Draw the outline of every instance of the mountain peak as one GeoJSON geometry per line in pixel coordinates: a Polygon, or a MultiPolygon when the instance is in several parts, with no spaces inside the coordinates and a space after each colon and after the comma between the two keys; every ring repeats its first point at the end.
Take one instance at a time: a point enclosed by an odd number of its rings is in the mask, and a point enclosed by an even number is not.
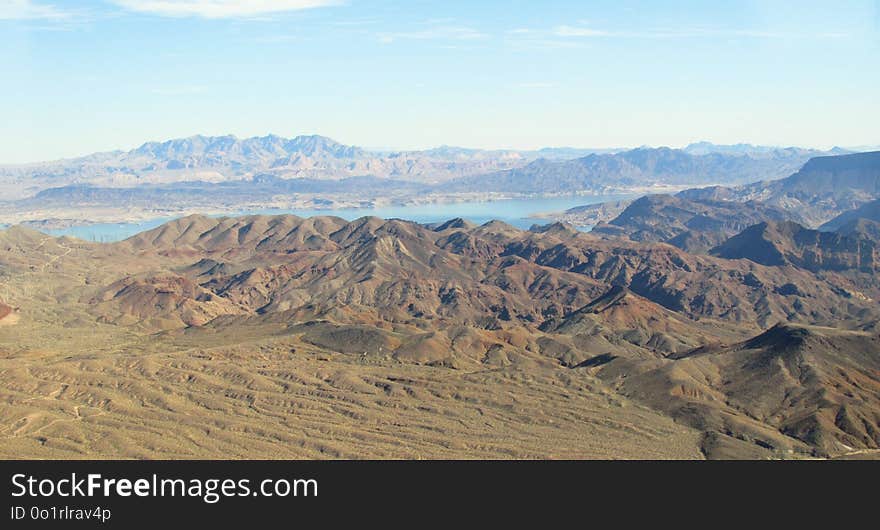
{"type": "Polygon", "coordinates": [[[459,217],[457,218],[451,219],[438,225],[434,229],[434,231],[441,232],[450,229],[471,229],[475,227],[475,224],[459,217]]]}
{"type": "Polygon", "coordinates": [[[749,349],[757,349],[768,348],[775,351],[783,352],[800,347],[811,339],[815,339],[819,336],[804,326],[798,326],[782,322],[779,322],[763,333],[745,342],[743,346],[749,349]]]}
{"type": "Polygon", "coordinates": [[[559,221],[543,225],[534,224],[529,230],[530,232],[558,236],[570,236],[577,235],[579,232],[571,225],[559,221]]]}
{"type": "Polygon", "coordinates": [[[302,135],[291,138],[285,138],[271,133],[261,137],[252,137],[241,139],[233,135],[211,136],[198,134],[189,137],[165,140],[160,142],[148,142],[129,152],[129,156],[152,157],[164,161],[176,161],[193,159],[226,157],[235,160],[287,157],[301,154],[311,157],[321,155],[336,158],[354,158],[362,155],[363,151],[357,147],[344,145],[330,138],[318,135],[302,135]]]}

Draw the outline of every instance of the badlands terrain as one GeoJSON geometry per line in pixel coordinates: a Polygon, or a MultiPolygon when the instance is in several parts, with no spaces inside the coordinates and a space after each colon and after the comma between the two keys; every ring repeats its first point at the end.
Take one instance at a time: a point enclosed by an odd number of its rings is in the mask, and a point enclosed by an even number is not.
{"type": "Polygon", "coordinates": [[[699,458],[700,433],[617,393],[586,370],[568,367],[580,358],[566,353],[564,344],[548,343],[556,358],[540,353],[540,334],[483,314],[488,305],[509,304],[518,314],[535,314],[587,298],[578,291],[592,282],[585,279],[570,292],[553,293],[559,271],[515,267],[508,272],[524,290],[534,280],[550,289],[544,310],[494,284],[508,274],[503,263],[479,270],[480,251],[498,247],[489,228],[484,240],[452,226],[439,232],[409,224],[368,219],[351,224],[332,218],[261,217],[217,220],[195,216],[113,246],[50,237],[18,227],[0,233],[4,298],[20,303],[20,320],[0,330],[3,458],[595,458],[699,458]],[[428,276],[432,262],[443,272],[428,276]],[[434,246],[442,238],[449,252],[434,246]]]}
{"type": "Polygon", "coordinates": [[[0,332],[0,433],[3,458],[802,458],[871,455],[880,445],[880,348],[876,251],[855,240],[824,248],[816,241],[806,250],[787,224],[747,230],[709,254],[690,253],[669,244],[603,237],[556,224],[524,231],[494,221],[478,227],[459,219],[433,226],[370,217],[350,222],[335,217],[255,216],[220,219],[191,215],[119,243],[103,244],[49,236],[18,226],[0,232],[0,295],[4,301],[0,332]],[[787,257],[798,251],[825,255],[825,269],[787,257]],[[736,254],[771,247],[784,258],[762,265],[760,257],[736,254]],[[736,237],[753,237],[752,245],[736,244],[736,237]]]}

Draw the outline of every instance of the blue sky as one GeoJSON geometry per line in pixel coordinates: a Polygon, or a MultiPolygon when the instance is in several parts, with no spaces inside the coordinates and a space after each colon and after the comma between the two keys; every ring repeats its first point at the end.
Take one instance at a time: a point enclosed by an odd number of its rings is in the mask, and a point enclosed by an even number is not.
{"type": "Polygon", "coordinates": [[[880,144],[880,1],[792,2],[755,1],[675,2],[597,1],[141,0],[0,0],[0,164],[36,161],[136,146],[143,142],[197,134],[278,135],[323,134],[343,142],[378,148],[419,148],[445,144],[477,147],[610,146],[681,145],[697,140],[825,147],[880,144]]]}

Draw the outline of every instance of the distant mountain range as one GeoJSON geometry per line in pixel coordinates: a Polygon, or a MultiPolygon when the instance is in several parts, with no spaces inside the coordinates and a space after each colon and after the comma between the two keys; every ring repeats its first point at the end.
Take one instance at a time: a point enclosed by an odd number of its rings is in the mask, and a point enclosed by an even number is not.
{"type": "Polygon", "coordinates": [[[673,196],[662,194],[648,195],[630,202],[615,202],[574,208],[553,217],[568,222],[593,225],[592,233],[604,237],[668,243],[689,252],[702,253],[711,252],[729,258],[747,258],[757,262],[774,265],[792,260],[822,269],[842,263],[874,263],[880,226],[880,151],[810,159],[799,171],[784,179],[758,182],[736,187],[718,186],[685,190],[673,196]]]}
{"type": "Polygon", "coordinates": [[[776,157],[803,154],[810,156],[816,156],[821,153],[833,155],[846,154],[855,151],[852,148],[848,149],[839,147],[835,147],[827,151],[806,148],[792,147],[763,146],[744,143],[734,144],[715,144],[710,142],[702,141],[689,144],[682,149],[685,153],[696,155],[702,155],[714,153],[729,154],[748,155],[754,157],[776,157]]]}
{"type": "MultiPolygon", "coordinates": [[[[641,147],[631,150],[550,148],[528,151],[471,149],[447,146],[422,151],[374,152],[315,135],[290,138],[273,135],[249,138],[199,136],[144,144],[130,151],[117,151],[46,163],[0,167],[0,223],[45,222],[59,226],[99,220],[115,222],[154,217],[172,217],[194,212],[225,213],[282,209],[351,208],[571,194],[623,194],[718,184],[737,185],[686,190],[676,197],[680,204],[639,203],[649,209],[635,216],[632,210],[613,224],[600,227],[598,233],[622,232],[645,241],[667,241],[692,251],[706,251],[747,225],[764,220],[794,220],[811,228],[879,196],[870,181],[870,155],[826,156],[825,152],[793,147],[781,148],[743,144],[724,146],[701,141],[681,149],[641,147]],[[714,223],[727,228],[713,232],[701,229],[714,223]],[[662,230],[655,229],[662,217],[668,222],[662,230]],[[720,203],[748,204],[733,209],[720,203]],[[639,216],[648,224],[639,228],[639,216]]],[[[623,211],[625,203],[596,207],[566,217],[566,221],[593,217],[590,226],[623,211]]]]}
{"type": "Polygon", "coordinates": [[[660,184],[671,185],[689,185],[749,182],[782,178],[796,171],[811,158],[825,153],[818,151],[793,148],[783,149],[768,148],[757,154],[732,150],[724,152],[699,149],[696,153],[683,150],[661,147],[657,148],[641,148],[610,154],[591,154],[585,157],[564,161],[540,159],[518,168],[482,175],[462,177],[449,183],[445,189],[463,192],[474,192],[486,190],[500,190],[519,193],[564,193],[576,191],[604,192],[621,189],[660,184]]]}
{"type": "Polygon", "coordinates": [[[199,136],[147,143],[133,150],[98,153],[78,158],[41,163],[0,167],[0,188],[8,200],[33,196],[45,189],[77,185],[119,188],[187,182],[222,182],[252,179],[255,175],[269,175],[283,179],[299,178],[337,180],[366,176],[442,186],[448,192],[553,193],[591,192],[656,183],[695,185],[708,183],[741,182],[779,178],[794,172],[809,158],[824,153],[809,149],[744,146],[718,146],[704,142],[681,149],[660,148],[616,149],[547,148],[536,150],[484,150],[445,146],[421,151],[373,152],[316,135],[287,138],[274,135],[241,139],[231,136],[199,136]]]}
{"type": "Polygon", "coordinates": [[[188,138],[161,142],[149,142],[128,153],[131,158],[140,156],[159,160],[176,161],[202,167],[209,167],[213,164],[227,164],[270,160],[277,164],[292,155],[341,159],[361,158],[365,152],[357,147],[343,145],[331,139],[320,136],[301,136],[289,139],[273,135],[262,137],[239,139],[231,135],[219,137],[196,136],[188,138]]]}
{"type": "Polygon", "coordinates": [[[616,151],[612,149],[548,148],[536,150],[485,150],[446,146],[420,151],[371,151],[355,146],[345,145],[326,137],[315,135],[286,138],[275,135],[240,139],[234,136],[196,136],[159,142],[148,142],[133,150],[98,153],[77,158],[30,164],[0,166],[0,187],[6,198],[25,198],[46,189],[85,185],[118,188],[186,182],[220,182],[248,180],[257,175],[269,175],[282,179],[315,179],[340,180],[352,177],[369,177],[435,184],[459,177],[518,167],[538,158],[556,160],[616,151]]]}
{"type": "Polygon", "coordinates": [[[818,226],[845,211],[856,208],[880,196],[880,151],[836,156],[823,156],[810,159],[800,170],[786,178],[771,182],[761,181],[738,187],[713,187],[683,191],[678,196],[692,200],[721,200],[741,202],[757,201],[796,213],[802,221],[811,226],[818,226]]]}
{"type": "Polygon", "coordinates": [[[0,187],[8,198],[22,198],[34,195],[44,189],[74,185],[89,185],[99,187],[129,187],[199,181],[210,182],[249,180],[256,175],[267,174],[283,179],[303,178],[336,180],[358,176],[368,176],[424,183],[436,183],[465,175],[484,173],[523,165],[539,155],[510,151],[489,151],[446,148],[424,151],[385,153],[371,153],[359,147],[344,145],[323,136],[300,136],[291,139],[271,135],[262,137],[239,139],[233,136],[208,137],[198,136],[161,142],[149,142],[134,150],[99,153],[79,158],[43,163],[0,167],[0,187]]]}

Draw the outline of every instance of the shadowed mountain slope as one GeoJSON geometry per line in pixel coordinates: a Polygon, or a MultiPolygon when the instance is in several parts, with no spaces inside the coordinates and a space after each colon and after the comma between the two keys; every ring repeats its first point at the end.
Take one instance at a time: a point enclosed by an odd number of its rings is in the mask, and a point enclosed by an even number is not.
{"type": "Polygon", "coordinates": [[[704,439],[704,451],[711,457],[784,455],[789,452],[814,452],[820,456],[880,448],[880,337],[874,334],[785,325],[778,325],[758,336],[730,347],[699,350],[671,361],[656,361],[654,367],[625,360],[614,361],[601,368],[600,377],[615,384],[624,394],[670,414],[681,421],[712,433],[704,439]]]}
{"type": "Polygon", "coordinates": [[[877,268],[877,245],[875,241],[855,235],[845,235],[808,229],[794,222],[760,223],[731,238],[711,251],[713,255],[729,259],[749,259],[757,263],[772,266],[790,264],[813,271],[824,270],[858,270],[872,274],[877,268]]]}
{"type": "Polygon", "coordinates": [[[742,203],[723,201],[694,201],[667,195],[649,195],[632,202],[623,212],[607,224],[603,223],[593,228],[594,233],[612,235],[624,234],[636,241],[667,242],[690,252],[703,252],[752,225],[767,220],[787,220],[793,216],[782,209],[752,202],[742,203]]]}
{"type": "Polygon", "coordinates": [[[845,211],[853,209],[880,197],[880,151],[835,156],[813,157],[797,172],[786,178],[769,182],[763,181],[735,188],[718,187],[683,191],[677,195],[688,200],[758,201],[770,206],[797,213],[800,217],[799,221],[810,227],[819,226],[845,211]]]}
{"type": "Polygon", "coordinates": [[[874,200],[863,205],[858,208],[843,213],[831,220],[821,226],[819,230],[828,231],[839,231],[845,226],[854,224],[858,220],[862,219],[875,222],[880,222],[880,200],[874,200]]]}

